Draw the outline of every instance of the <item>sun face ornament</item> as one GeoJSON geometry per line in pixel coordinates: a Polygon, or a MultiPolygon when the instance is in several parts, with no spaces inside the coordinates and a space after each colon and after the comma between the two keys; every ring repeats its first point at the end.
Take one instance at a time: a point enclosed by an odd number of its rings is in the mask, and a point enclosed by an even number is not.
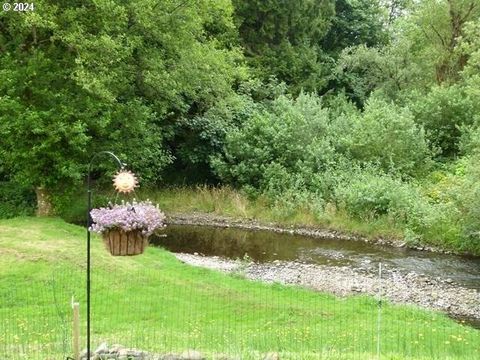
{"type": "Polygon", "coordinates": [[[130,171],[125,170],[121,170],[114,176],[113,181],[114,187],[117,192],[123,193],[127,193],[132,192],[137,186],[138,188],[138,181],[135,175],[135,174],[130,171]]]}

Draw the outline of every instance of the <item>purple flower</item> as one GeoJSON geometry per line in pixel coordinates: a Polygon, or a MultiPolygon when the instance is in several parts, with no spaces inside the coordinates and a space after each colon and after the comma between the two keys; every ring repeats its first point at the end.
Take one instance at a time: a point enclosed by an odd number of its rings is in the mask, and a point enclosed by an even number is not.
{"type": "Polygon", "coordinates": [[[164,213],[159,210],[158,205],[154,206],[150,201],[138,202],[129,203],[123,203],[120,205],[110,205],[106,208],[92,209],[90,213],[93,222],[89,230],[99,233],[103,233],[111,229],[118,229],[128,231],[139,230],[144,235],[148,236],[158,229],[164,227],[164,223],[165,217],[164,213]]]}

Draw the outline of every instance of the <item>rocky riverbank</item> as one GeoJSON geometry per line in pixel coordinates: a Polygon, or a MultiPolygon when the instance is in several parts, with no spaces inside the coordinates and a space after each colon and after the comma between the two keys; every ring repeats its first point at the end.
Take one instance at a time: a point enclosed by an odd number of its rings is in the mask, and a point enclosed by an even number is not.
{"type": "Polygon", "coordinates": [[[453,316],[480,319],[480,294],[477,290],[464,288],[454,283],[449,279],[428,277],[414,272],[402,273],[392,269],[384,268],[381,276],[356,269],[345,267],[318,265],[286,261],[276,261],[269,263],[260,263],[230,260],[218,257],[207,257],[199,255],[185,254],[175,254],[178,259],[187,264],[204,267],[230,273],[240,274],[248,279],[303,286],[317,290],[343,296],[364,294],[381,297],[394,303],[415,305],[426,308],[443,311],[453,316]]]}

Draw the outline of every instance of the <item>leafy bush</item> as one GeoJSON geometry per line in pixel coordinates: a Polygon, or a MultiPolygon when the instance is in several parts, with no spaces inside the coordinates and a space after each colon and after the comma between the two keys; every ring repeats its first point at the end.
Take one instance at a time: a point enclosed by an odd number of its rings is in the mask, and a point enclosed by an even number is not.
{"type": "Polygon", "coordinates": [[[458,154],[459,150],[459,143],[462,133],[460,128],[473,125],[476,114],[480,114],[480,105],[475,94],[469,94],[461,85],[453,85],[451,86],[434,86],[427,94],[423,94],[417,91],[412,92],[410,96],[412,99],[409,106],[413,113],[417,122],[425,127],[427,137],[431,143],[443,157],[450,157],[458,154]]]}
{"type": "Polygon", "coordinates": [[[0,182],[0,218],[9,218],[19,216],[33,215],[35,208],[35,194],[33,189],[17,183],[4,181],[6,182],[0,182]]]}
{"type": "Polygon", "coordinates": [[[472,155],[478,155],[480,152],[480,112],[474,125],[466,126],[461,127],[462,134],[459,143],[459,149],[462,154],[467,156],[472,155]]]}
{"type": "MultiPolygon", "coordinates": [[[[277,187],[278,182],[305,182],[306,187],[309,179],[292,178],[290,174],[301,174],[304,167],[311,168],[312,171],[321,171],[328,163],[333,161],[334,152],[327,137],[329,120],[328,111],[321,106],[320,98],[313,95],[302,94],[294,100],[286,96],[280,96],[271,102],[267,109],[263,109],[255,112],[247,119],[243,125],[227,134],[225,144],[223,156],[217,156],[212,159],[212,165],[216,172],[222,180],[247,188],[257,193],[270,192],[277,187]]],[[[288,188],[285,183],[281,188],[288,188]]]]}
{"type": "Polygon", "coordinates": [[[476,180],[479,176],[475,174],[476,162],[472,159],[464,158],[447,165],[430,174],[422,186],[422,191],[429,200],[430,206],[424,210],[422,223],[417,225],[417,232],[422,234],[425,240],[445,248],[479,254],[480,248],[478,241],[478,217],[475,210],[478,206],[477,187],[476,180]]]}
{"type": "Polygon", "coordinates": [[[226,135],[232,131],[245,121],[252,113],[254,113],[259,105],[255,103],[249,94],[241,94],[220,99],[215,105],[202,114],[192,117],[184,117],[175,123],[175,137],[171,140],[173,153],[176,159],[175,165],[176,171],[171,174],[167,174],[167,178],[177,177],[181,180],[188,179],[187,181],[198,182],[206,181],[213,182],[218,181],[212,173],[210,165],[210,156],[221,153],[225,143],[226,135]]]}
{"type": "Polygon", "coordinates": [[[430,153],[423,129],[415,124],[413,116],[408,109],[402,108],[388,101],[373,97],[367,103],[363,113],[349,113],[346,119],[338,119],[337,123],[343,120],[343,131],[339,132],[342,128],[336,129],[335,133],[340,135],[339,143],[340,149],[362,163],[378,163],[383,171],[400,173],[406,175],[412,175],[425,167],[429,163],[430,153]]]}
{"type": "Polygon", "coordinates": [[[461,181],[453,190],[459,193],[456,204],[460,214],[462,233],[462,242],[460,246],[461,249],[475,253],[480,254],[480,184],[478,180],[480,177],[480,171],[479,166],[480,160],[480,156],[476,155],[465,159],[465,173],[461,181]]]}
{"type": "Polygon", "coordinates": [[[415,202],[418,201],[418,194],[413,187],[394,178],[372,169],[362,171],[358,171],[354,173],[344,182],[339,185],[335,190],[335,198],[340,208],[344,208],[348,213],[355,217],[366,220],[376,218],[383,215],[390,215],[396,221],[402,222],[406,223],[409,219],[411,211],[415,206],[415,202]]]}

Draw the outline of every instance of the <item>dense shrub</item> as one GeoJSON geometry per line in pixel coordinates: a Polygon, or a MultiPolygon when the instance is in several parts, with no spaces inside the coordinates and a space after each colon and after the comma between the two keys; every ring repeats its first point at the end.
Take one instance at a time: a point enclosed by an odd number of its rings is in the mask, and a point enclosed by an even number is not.
{"type": "MultiPolygon", "coordinates": [[[[55,215],[60,217],[69,222],[81,225],[85,225],[87,222],[87,191],[85,186],[79,186],[74,188],[58,189],[56,191],[52,197],[52,201],[55,215]]],[[[113,194],[113,190],[106,191],[100,189],[110,189],[110,184],[107,186],[97,187],[92,190],[92,208],[96,208],[104,206],[109,202],[119,202],[118,195],[113,194]]]]}
{"type": "Polygon", "coordinates": [[[265,195],[280,207],[292,209],[296,207],[308,208],[320,213],[325,201],[337,203],[353,216],[362,219],[388,215],[393,221],[417,226],[421,206],[417,205],[419,194],[415,188],[402,182],[400,174],[405,178],[424,168],[428,163],[430,154],[422,129],[416,125],[410,112],[378,98],[370,99],[363,112],[357,110],[341,96],[329,100],[329,104],[336,104],[335,109],[326,108],[319,97],[302,93],[296,100],[282,94],[249,115],[241,125],[225,135],[224,155],[212,158],[212,166],[223,181],[239,186],[252,195],[265,195]]]}
{"type": "Polygon", "coordinates": [[[170,168],[171,172],[166,172],[165,177],[171,182],[177,181],[194,183],[203,182],[217,183],[218,179],[213,175],[210,165],[210,157],[222,152],[226,135],[239,126],[250,116],[255,112],[260,105],[254,101],[249,93],[219,99],[215,105],[200,115],[192,117],[185,116],[175,123],[175,135],[170,142],[175,161],[170,168]]]}
{"type": "Polygon", "coordinates": [[[292,183],[303,182],[308,185],[309,179],[296,177],[306,165],[316,171],[321,171],[328,163],[333,161],[334,152],[329,142],[328,135],[329,118],[328,111],[321,106],[321,100],[313,95],[302,94],[294,100],[286,96],[280,96],[271,102],[268,108],[255,112],[245,121],[243,125],[227,134],[225,144],[223,156],[217,156],[212,159],[212,165],[218,175],[225,181],[260,192],[279,188],[276,184],[281,183],[281,188],[290,188],[292,183]]]}
{"type": "Polygon", "coordinates": [[[409,105],[415,117],[416,122],[425,127],[427,136],[433,147],[435,147],[440,155],[444,157],[451,157],[459,153],[459,141],[462,134],[462,127],[473,125],[475,117],[480,113],[480,103],[477,95],[466,92],[464,87],[457,85],[450,86],[433,86],[429,92],[425,94],[415,91],[410,94],[411,100],[409,105]]]}
{"type": "Polygon", "coordinates": [[[4,181],[6,182],[0,182],[0,218],[9,218],[17,216],[33,215],[35,208],[35,194],[33,189],[17,183],[4,181]]]}
{"type": "Polygon", "coordinates": [[[480,113],[476,119],[476,120],[474,125],[466,126],[461,127],[462,132],[461,137],[459,143],[459,150],[462,155],[476,155],[480,154],[480,113]]]}
{"type": "Polygon", "coordinates": [[[423,226],[417,230],[427,239],[445,248],[479,254],[480,250],[479,234],[478,219],[479,187],[477,183],[478,175],[478,161],[473,158],[463,158],[432,173],[421,188],[423,192],[428,198],[431,204],[430,211],[425,212],[423,226]]]}
{"type": "Polygon", "coordinates": [[[462,243],[460,244],[460,248],[467,251],[478,253],[480,253],[480,185],[479,181],[480,175],[480,156],[478,155],[465,159],[465,172],[461,182],[453,190],[459,193],[456,204],[460,212],[462,231],[462,243]]]}
{"type": "Polygon", "coordinates": [[[416,244],[428,244],[450,249],[476,251],[473,246],[465,246],[461,231],[461,224],[462,220],[458,209],[452,201],[434,201],[428,196],[422,193],[419,187],[411,183],[407,183],[372,169],[365,170],[353,172],[350,178],[339,185],[335,192],[335,198],[339,208],[344,210],[348,215],[366,222],[371,222],[380,218],[386,218],[391,224],[403,229],[405,241],[416,244]]]}
{"type": "Polygon", "coordinates": [[[425,167],[429,163],[430,154],[423,129],[415,124],[413,116],[408,109],[402,108],[388,101],[373,97],[367,103],[363,113],[349,113],[346,119],[338,119],[337,122],[342,121],[343,132],[337,127],[334,132],[340,136],[339,142],[341,149],[355,159],[363,163],[378,163],[383,171],[400,173],[404,175],[412,175],[425,167]]]}
{"type": "Polygon", "coordinates": [[[410,220],[411,212],[419,198],[418,192],[411,186],[399,180],[375,170],[373,168],[367,170],[350,173],[350,177],[340,184],[335,190],[335,198],[339,206],[343,208],[350,214],[355,217],[366,220],[378,217],[384,215],[390,215],[397,221],[406,222],[410,220]]]}

